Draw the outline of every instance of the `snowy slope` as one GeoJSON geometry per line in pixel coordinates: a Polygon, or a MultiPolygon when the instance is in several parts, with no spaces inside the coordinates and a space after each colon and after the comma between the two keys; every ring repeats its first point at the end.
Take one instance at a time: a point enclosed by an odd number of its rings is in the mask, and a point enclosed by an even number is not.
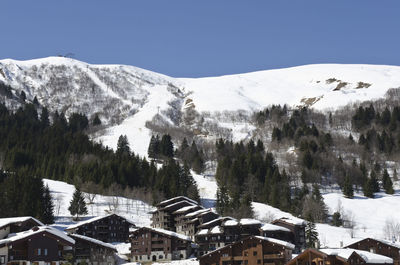
{"type": "MultiPolygon", "coordinates": [[[[28,61],[0,60],[0,81],[12,86],[14,96],[19,95],[23,89],[29,102],[36,96],[40,104],[54,110],[65,112],[67,116],[73,112],[85,113],[90,119],[97,113],[107,129],[103,131],[104,136],[96,136],[98,140],[115,149],[119,135],[126,134],[133,150],[141,156],[146,156],[151,132],[144,125],[158,113],[168,123],[174,123],[165,114],[171,107],[169,103],[174,100],[183,103],[180,109],[174,111],[185,112],[189,104],[197,113],[209,112],[212,121],[214,112],[245,110],[250,111],[261,109],[272,104],[309,105],[318,109],[335,108],[351,102],[367,100],[382,97],[388,89],[400,87],[400,66],[320,64],[217,77],[197,78],[174,78],[131,66],[117,65],[92,65],[69,58],[57,57],[50,57],[28,61]]],[[[226,122],[213,118],[220,126],[232,130],[234,140],[246,139],[253,128],[247,124],[240,124],[230,121],[226,122]]],[[[9,106],[19,107],[19,100],[6,98],[0,94],[0,100],[5,100],[9,106]]],[[[174,124],[180,127],[185,124],[174,124]]]]}
{"type": "MultiPolygon", "coordinates": [[[[134,222],[135,225],[140,226],[149,226],[151,223],[150,218],[151,216],[150,211],[154,210],[154,207],[138,200],[129,199],[122,197],[117,197],[97,195],[94,200],[94,204],[87,204],[88,214],[84,219],[90,218],[94,216],[104,216],[110,213],[110,204],[112,205],[113,199],[118,199],[119,207],[113,212],[134,222]]],[[[72,224],[71,216],[68,210],[69,205],[75,190],[74,186],[64,182],[44,179],[44,185],[48,184],[55,206],[55,215],[57,216],[56,225],[58,228],[62,229],[72,224]]]]}

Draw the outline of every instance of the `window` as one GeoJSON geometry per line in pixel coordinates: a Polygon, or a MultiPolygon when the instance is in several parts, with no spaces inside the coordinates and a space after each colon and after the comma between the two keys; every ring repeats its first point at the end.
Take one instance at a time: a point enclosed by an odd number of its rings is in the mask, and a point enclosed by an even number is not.
{"type": "Polygon", "coordinates": [[[40,256],[41,254],[41,249],[39,248],[40,249],[36,249],[35,252],[37,256],[40,256]]]}
{"type": "Polygon", "coordinates": [[[256,256],[257,255],[257,251],[254,251],[253,254],[253,256],[256,256]]]}
{"type": "Polygon", "coordinates": [[[0,256],[0,264],[5,264],[5,256],[0,256]]]}
{"type": "Polygon", "coordinates": [[[46,257],[48,253],[48,249],[44,249],[44,254],[46,257]]]}
{"type": "Polygon", "coordinates": [[[259,258],[257,261],[257,264],[261,264],[261,260],[259,258]]]}
{"type": "Polygon", "coordinates": [[[159,259],[163,259],[163,255],[159,255],[159,259]]]}

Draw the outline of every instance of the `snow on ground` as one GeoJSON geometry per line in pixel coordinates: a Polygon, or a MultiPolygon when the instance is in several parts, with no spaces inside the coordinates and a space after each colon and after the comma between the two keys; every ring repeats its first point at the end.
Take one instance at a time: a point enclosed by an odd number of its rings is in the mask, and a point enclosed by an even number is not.
{"type": "MultiPolygon", "coordinates": [[[[88,215],[82,218],[82,220],[97,216],[103,216],[113,212],[126,218],[134,222],[138,226],[147,226],[151,224],[150,218],[151,214],[147,213],[155,208],[139,200],[128,199],[123,197],[97,195],[94,200],[94,204],[87,205],[88,215]],[[118,200],[119,207],[114,211],[110,211],[110,206],[112,209],[114,204],[112,203],[118,200]]],[[[44,183],[48,185],[54,201],[55,209],[55,214],[57,217],[56,223],[54,226],[62,230],[74,223],[71,219],[71,216],[68,210],[69,205],[75,190],[74,186],[64,182],[46,179],[43,179],[44,183]]]]}
{"type": "MultiPolygon", "coordinates": [[[[341,205],[342,210],[347,218],[354,220],[355,225],[354,229],[350,229],[341,227],[337,227],[326,224],[315,224],[319,235],[321,247],[326,247],[337,248],[352,243],[357,238],[373,237],[379,239],[387,239],[384,231],[384,227],[387,221],[393,221],[400,224],[400,211],[396,211],[400,204],[400,194],[390,195],[382,193],[378,193],[374,199],[364,197],[358,193],[353,199],[348,199],[339,193],[328,193],[323,195],[324,200],[328,207],[331,214],[337,210],[339,205],[341,205]]],[[[256,219],[267,222],[283,217],[292,217],[292,215],[271,206],[265,204],[253,202],[252,206],[255,214],[256,219]]]]}
{"type": "Polygon", "coordinates": [[[173,99],[172,95],[167,89],[165,85],[158,85],[151,88],[151,92],[146,103],[143,106],[135,115],[128,118],[119,125],[110,128],[106,130],[105,135],[99,138],[102,143],[114,149],[116,149],[118,139],[120,135],[127,135],[131,150],[143,157],[147,157],[147,152],[151,135],[151,131],[147,128],[145,126],[146,121],[150,121],[160,110],[168,108],[168,101],[173,99]]]}
{"type": "Polygon", "coordinates": [[[193,259],[181,260],[174,261],[168,262],[154,262],[151,264],[156,265],[164,265],[168,264],[173,265],[198,265],[199,263],[199,261],[194,258],[193,259]]]}
{"type": "Polygon", "coordinates": [[[198,187],[200,196],[201,198],[202,205],[207,208],[211,208],[215,207],[216,194],[217,190],[218,187],[214,177],[205,176],[205,175],[196,174],[196,173],[192,171],[191,173],[198,187]]]}

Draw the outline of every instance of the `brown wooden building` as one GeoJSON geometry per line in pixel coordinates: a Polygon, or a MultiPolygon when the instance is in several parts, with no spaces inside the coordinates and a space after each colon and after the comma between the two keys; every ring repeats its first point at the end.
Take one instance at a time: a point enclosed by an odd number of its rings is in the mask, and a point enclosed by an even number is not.
{"type": "Polygon", "coordinates": [[[361,250],[368,251],[372,253],[378,254],[389,257],[393,259],[395,265],[400,265],[400,244],[397,244],[389,241],[370,238],[366,238],[351,244],[345,247],[349,248],[361,250]]]}
{"type": "Polygon", "coordinates": [[[92,218],[85,221],[80,222],[74,225],[69,226],[66,230],[69,234],[78,234],[86,236],[105,242],[128,242],[129,238],[129,228],[135,227],[134,223],[125,218],[115,214],[110,214],[110,215],[92,218]]]}
{"type": "Polygon", "coordinates": [[[267,223],[268,224],[263,224],[260,229],[260,235],[266,237],[274,238],[289,242],[293,242],[293,235],[292,231],[285,227],[267,223]]]}
{"type": "Polygon", "coordinates": [[[291,218],[281,218],[273,221],[272,224],[279,226],[284,227],[290,230],[291,232],[289,242],[294,243],[295,247],[294,253],[299,253],[305,249],[306,248],[305,231],[306,221],[303,220],[298,218],[293,217],[291,218]]]}
{"type": "Polygon", "coordinates": [[[175,197],[171,199],[166,200],[159,203],[156,210],[151,212],[152,215],[151,220],[152,222],[151,227],[156,228],[164,229],[172,231],[176,231],[176,223],[175,216],[177,215],[177,211],[183,208],[188,208],[188,206],[201,206],[195,201],[188,198],[184,196],[178,196],[180,197],[175,197]]]}
{"type": "Polygon", "coordinates": [[[180,232],[184,234],[191,237],[192,241],[193,240],[195,239],[195,235],[197,232],[199,228],[199,226],[212,220],[216,220],[219,216],[218,214],[214,212],[210,209],[203,209],[193,212],[189,213],[182,217],[179,221],[176,226],[177,228],[177,232],[182,231],[180,232]],[[182,226],[178,229],[178,228],[179,226],[182,226]]]}
{"type": "Polygon", "coordinates": [[[143,227],[131,232],[131,251],[132,261],[142,262],[159,261],[165,261],[185,259],[189,258],[193,254],[192,243],[189,237],[177,233],[162,229],[146,227],[143,227]]]}
{"type": "Polygon", "coordinates": [[[307,249],[301,253],[293,259],[288,262],[287,265],[360,265],[364,264],[375,265],[382,264],[393,265],[393,259],[380,255],[364,251],[351,249],[307,249]]]}
{"type": "Polygon", "coordinates": [[[271,265],[275,264],[283,265],[291,259],[294,246],[290,243],[275,239],[258,236],[250,236],[250,237],[228,245],[200,257],[200,265],[262,265],[266,264],[271,265]]]}
{"type": "Polygon", "coordinates": [[[105,243],[102,241],[81,235],[77,234],[68,235],[75,240],[75,242],[73,254],[74,258],[74,264],[80,264],[83,262],[87,264],[108,265],[112,265],[116,264],[116,259],[115,255],[117,251],[115,247],[109,243],[105,243]]]}
{"type": "Polygon", "coordinates": [[[22,265],[32,263],[42,265],[47,264],[58,265],[65,261],[64,258],[64,254],[72,252],[75,241],[64,233],[54,228],[44,226],[40,227],[35,227],[27,231],[16,233],[4,239],[0,240],[0,264],[17,265],[22,265]]]}
{"type": "Polygon", "coordinates": [[[199,226],[200,230],[196,233],[195,238],[195,242],[200,246],[198,251],[201,256],[205,254],[232,243],[245,238],[249,236],[258,236],[260,232],[261,223],[259,221],[252,219],[242,219],[238,221],[232,218],[220,218],[212,221],[199,226]]]}
{"type": "Polygon", "coordinates": [[[32,217],[28,216],[26,217],[21,217],[1,218],[0,221],[0,239],[2,239],[6,237],[11,233],[16,233],[29,230],[30,229],[36,226],[43,226],[45,225],[38,220],[32,217]]]}

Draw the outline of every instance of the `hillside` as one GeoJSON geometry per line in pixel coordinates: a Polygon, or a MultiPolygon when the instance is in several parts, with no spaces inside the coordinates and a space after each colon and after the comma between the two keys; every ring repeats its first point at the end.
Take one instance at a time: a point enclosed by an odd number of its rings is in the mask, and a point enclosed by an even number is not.
{"type": "Polygon", "coordinates": [[[400,87],[400,67],[394,66],[366,65],[348,65],[328,64],[300,66],[291,68],[217,77],[197,78],[174,78],[131,66],[117,65],[92,65],[69,58],[57,57],[50,57],[28,61],[0,60],[0,81],[11,86],[13,96],[0,95],[7,105],[16,108],[21,104],[20,93],[24,91],[27,101],[33,101],[35,97],[41,105],[48,107],[50,111],[65,112],[67,116],[73,112],[81,112],[92,118],[98,113],[105,130],[92,136],[114,149],[119,135],[126,134],[133,150],[143,156],[147,155],[147,149],[151,131],[146,124],[159,114],[157,120],[165,126],[185,128],[197,135],[206,135],[212,139],[217,136],[218,131],[212,128],[225,129],[234,140],[246,139],[254,128],[246,122],[241,122],[236,115],[220,115],[224,112],[245,111],[249,116],[251,111],[262,109],[270,104],[287,104],[291,106],[308,105],[320,110],[337,108],[351,102],[368,100],[382,97],[388,89],[400,87]],[[192,117],[193,113],[201,117],[192,117]]]}

